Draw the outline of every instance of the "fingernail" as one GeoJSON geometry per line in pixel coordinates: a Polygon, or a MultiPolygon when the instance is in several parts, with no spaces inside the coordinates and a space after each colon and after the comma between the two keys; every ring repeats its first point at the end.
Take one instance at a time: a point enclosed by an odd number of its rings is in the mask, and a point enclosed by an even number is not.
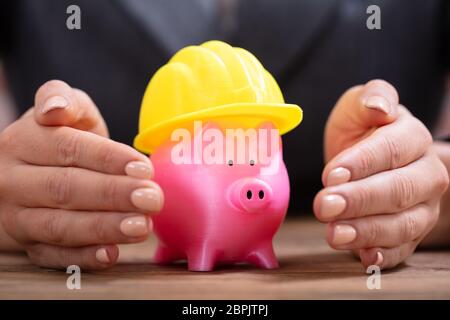
{"type": "Polygon", "coordinates": [[[346,207],[346,203],[345,199],[341,196],[337,195],[327,195],[322,198],[320,209],[320,213],[323,218],[331,218],[336,216],[342,213],[346,207]]]}
{"type": "Polygon", "coordinates": [[[68,106],[68,102],[67,99],[61,96],[53,96],[46,100],[43,106],[41,111],[43,114],[47,113],[52,110],[60,108],[60,109],[64,108],[68,106]]]}
{"type": "Polygon", "coordinates": [[[133,217],[125,219],[121,222],[120,227],[121,232],[125,235],[131,237],[139,237],[147,235],[149,231],[147,220],[147,218],[142,216],[135,216],[137,217],[133,217]]]}
{"type": "Polygon", "coordinates": [[[375,264],[374,262],[374,265],[379,266],[381,266],[384,260],[383,254],[381,252],[377,252],[375,264]]]}
{"type": "Polygon", "coordinates": [[[125,168],[125,171],[128,176],[137,178],[142,179],[151,179],[153,175],[153,170],[152,166],[148,163],[147,163],[140,161],[132,161],[127,164],[125,168]]]}
{"type": "Polygon", "coordinates": [[[390,105],[389,101],[385,98],[381,96],[371,96],[365,101],[364,105],[368,108],[377,110],[382,112],[386,114],[390,114],[390,105]]]}
{"type": "Polygon", "coordinates": [[[345,168],[341,167],[339,167],[332,170],[331,170],[327,177],[326,186],[332,186],[336,185],[350,181],[351,174],[349,170],[345,168]]]}
{"type": "Polygon", "coordinates": [[[138,208],[149,211],[154,212],[160,211],[162,207],[162,196],[158,190],[151,188],[140,188],[142,189],[137,189],[132,192],[131,196],[131,200],[134,205],[138,208]]]}
{"type": "Polygon", "coordinates": [[[110,263],[110,261],[109,257],[105,248],[101,248],[96,251],[96,258],[99,262],[104,263],[110,263]]]}
{"type": "Polygon", "coordinates": [[[332,241],[334,245],[342,245],[347,244],[353,241],[356,237],[356,231],[352,226],[348,225],[336,225],[334,229],[333,235],[333,239],[332,241]]]}

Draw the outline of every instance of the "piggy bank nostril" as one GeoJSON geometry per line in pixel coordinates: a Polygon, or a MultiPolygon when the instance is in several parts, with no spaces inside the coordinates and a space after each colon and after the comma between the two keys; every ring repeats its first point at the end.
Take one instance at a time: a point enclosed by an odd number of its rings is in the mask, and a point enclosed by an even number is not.
{"type": "Polygon", "coordinates": [[[264,197],[264,191],[262,190],[260,190],[258,194],[260,200],[261,198],[261,201],[264,197]]]}
{"type": "Polygon", "coordinates": [[[252,197],[252,191],[250,190],[248,190],[246,196],[248,197],[246,198],[250,200],[252,197]]]}

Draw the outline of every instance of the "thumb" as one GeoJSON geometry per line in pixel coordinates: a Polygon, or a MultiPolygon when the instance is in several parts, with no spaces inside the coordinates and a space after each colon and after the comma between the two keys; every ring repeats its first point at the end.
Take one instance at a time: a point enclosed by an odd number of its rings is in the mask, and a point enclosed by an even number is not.
{"type": "Polygon", "coordinates": [[[78,89],[74,89],[64,82],[59,80],[52,80],[47,82],[38,89],[35,96],[35,101],[34,116],[37,123],[44,126],[66,126],[95,133],[104,136],[108,136],[108,131],[105,123],[97,107],[88,95],[84,92],[78,89]]]}
{"type": "Polygon", "coordinates": [[[350,89],[345,92],[338,101],[328,119],[325,131],[325,156],[327,161],[344,149],[357,142],[365,137],[378,127],[391,123],[397,119],[398,115],[398,108],[399,100],[397,91],[392,85],[383,80],[372,80],[364,85],[357,86],[350,89]]]}

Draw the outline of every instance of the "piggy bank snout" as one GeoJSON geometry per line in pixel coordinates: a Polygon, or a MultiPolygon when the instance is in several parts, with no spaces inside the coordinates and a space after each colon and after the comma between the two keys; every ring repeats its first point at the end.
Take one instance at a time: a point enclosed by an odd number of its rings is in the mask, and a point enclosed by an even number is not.
{"type": "Polygon", "coordinates": [[[231,200],[234,205],[242,210],[249,212],[254,212],[258,210],[262,209],[268,206],[271,201],[272,197],[272,188],[265,182],[259,179],[254,178],[252,179],[244,179],[235,183],[232,187],[231,200]]]}

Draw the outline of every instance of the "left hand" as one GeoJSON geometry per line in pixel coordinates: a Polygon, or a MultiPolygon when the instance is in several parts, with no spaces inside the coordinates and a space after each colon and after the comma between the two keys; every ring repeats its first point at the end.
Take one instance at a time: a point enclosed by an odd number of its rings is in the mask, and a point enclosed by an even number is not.
{"type": "Polygon", "coordinates": [[[365,85],[351,88],[338,101],[328,120],[325,133],[325,152],[326,164],[322,177],[325,188],[318,193],[314,201],[314,213],[320,221],[328,223],[327,240],[333,248],[341,250],[352,250],[359,256],[364,267],[375,264],[382,268],[391,268],[399,264],[412,254],[419,243],[430,231],[438,221],[440,198],[448,186],[449,178],[445,167],[432,149],[432,138],[427,128],[404,107],[399,105],[397,91],[388,83],[381,80],[372,80],[365,85]]]}

